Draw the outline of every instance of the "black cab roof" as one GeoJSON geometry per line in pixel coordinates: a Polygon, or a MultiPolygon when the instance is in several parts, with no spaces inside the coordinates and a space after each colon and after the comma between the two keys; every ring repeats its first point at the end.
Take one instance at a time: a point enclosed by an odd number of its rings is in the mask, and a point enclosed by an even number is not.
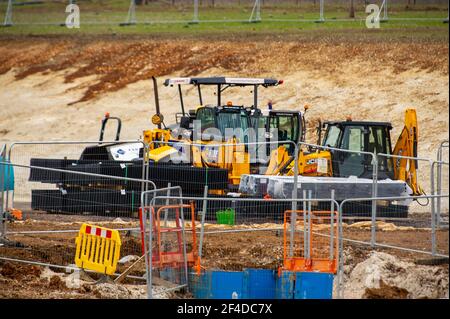
{"type": "Polygon", "coordinates": [[[265,87],[270,86],[275,86],[283,82],[275,79],[269,78],[244,78],[222,77],[180,77],[178,78],[174,78],[166,79],[164,83],[165,86],[182,85],[186,85],[190,84],[197,85],[219,85],[242,86],[248,86],[261,85],[265,87]]]}
{"type": "Polygon", "coordinates": [[[389,122],[382,122],[362,121],[358,121],[348,120],[346,121],[327,121],[322,124],[325,125],[332,125],[351,126],[385,126],[389,128],[390,129],[392,128],[392,124],[389,122]]]}

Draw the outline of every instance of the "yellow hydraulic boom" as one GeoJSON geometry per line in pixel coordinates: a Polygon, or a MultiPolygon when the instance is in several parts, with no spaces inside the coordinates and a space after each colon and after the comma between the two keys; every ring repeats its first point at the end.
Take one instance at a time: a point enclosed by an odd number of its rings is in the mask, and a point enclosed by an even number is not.
{"type": "MultiPolygon", "coordinates": [[[[416,157],[418,153],[417,149],[418,145],[418,126],[417,117],[415,109],[407,109],[405,113],[405,124],[395,146],[392,154],[395,156],[416,157]]],[[[410,159],[406,158],[394,157],[394,178],[397,180],[403,180],[412,188],[414,196],[424,194],[424,192],[417,182],[417,172],[418,164],[416,159],[410,159]]]]}

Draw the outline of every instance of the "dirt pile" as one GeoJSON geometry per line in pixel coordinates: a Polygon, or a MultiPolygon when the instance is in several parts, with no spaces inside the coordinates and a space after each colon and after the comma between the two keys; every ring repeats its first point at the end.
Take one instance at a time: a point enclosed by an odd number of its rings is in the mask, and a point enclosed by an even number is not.
{"type": "Polygon", "coordinates": [[[325,74],[335,72],[345,66],[348,61],[355,60],[365,64],[366,68],[392,67],[395,74],[411,69],[418,69],[448,73],[448,46],[434,43],[407,43],[371,42],[362,44],[356,43],[343,43],[329,38],[301,41],[258,41],[202,41],[182,40],[172,41],[139,39],[75,39],[70,41],[63,39],[37,40],[28,40],[26,44],[19,40],[11,41],[3,45],[4,40],[0,40],[0,75],[12,69],[18,69],[15,78],[19,80],[38,73],[46,74],[66,70],[64,77],[66,84],[87,76],[96,76],[97,80],[89,84],[84,94],[79,100],[71,103],[87,101],[104,92],[116,91],[140,80],[145,80],[153,76],[163,76],[180,72],[187,76],[197,75],[212,68],[224,69],[228,71],[252,74],[275,73],[284,74],[287,64],[291,70],[319,70],[325,74]],[[282,58],[278,53],[283,51],[282,58]]]}
{"type": "MultiPolygon", "coordinates": [[[[444,267],[430,266],[419,266],[411,262],[400,259],[398,257],[382,252],[372,252],[365,260],[356,264],[351,262],[351,258],[345,258],[344,274],[344,297],[350,298],[448,298],[448,266],[444,267]]],[[[349,256],[351,252],[347,251],[346,256],[349,256]]]]}
{"type": "Polygon", "coordinates": [[[403,299],[407,298],[409,293],[406,289],[393,286],[390,286],[384,283],[383,280],[380,280],[380,287],[378,288],[366,288],[363,298],[368,299],[403,299]]]}

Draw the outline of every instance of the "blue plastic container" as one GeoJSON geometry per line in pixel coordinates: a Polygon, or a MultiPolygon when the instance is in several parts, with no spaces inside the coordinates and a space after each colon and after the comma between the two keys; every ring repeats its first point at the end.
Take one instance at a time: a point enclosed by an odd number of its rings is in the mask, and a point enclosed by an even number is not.
{"type": "MultiPolygon", "coordinates": [[[[3,191],[10,190],[10,191],[14,190],[14,173],[13,166],[0,164],[0,189],[2,186],[2,180],[4,184],[3,187],[3,191]]],[[[2,162],[4,161],[2,157],[0,157],[0,163],[4,163],[2,162]]],[[[9,160],[5,162],[9,163],[9,160]]]]}
{"type": "Polygon", "coordinates": [[[280,278],[275,271],[262,269],[244,269],[244,271],[232,271],[212,270],[204,271],[200,276],[190,272],[189,281],[190,288],[195,298],[204,299],[313,299],[331,299],[333,286],[333,274],[309,272],[282,272],[280,278]]]}
{"type": "Polygon", "coordinates": [[[276,272],[272,270],[260,269],[245,269],[244,272],[244,283],[245,293],[243,298],[252,299],[272,299],[276,298],[275,294],[276,288],[276,282],[277,276],[276,272]]]}
{"type": "Polygon", "coordinates": [[[287,272],[285,271],[281,273],[281,276],[276,279],[276,293],[275,298],[278,299],[293,299],[294,297],[295,281],[295,273],[291,272],[287,272]]]}
{"type": "Polygon", "coordinates": [[[294,295],[294,299],[332,299],[333,283],[334,275],[329,273],[307,272],[300,272],[296,274],[295,288],[294,295]]]}

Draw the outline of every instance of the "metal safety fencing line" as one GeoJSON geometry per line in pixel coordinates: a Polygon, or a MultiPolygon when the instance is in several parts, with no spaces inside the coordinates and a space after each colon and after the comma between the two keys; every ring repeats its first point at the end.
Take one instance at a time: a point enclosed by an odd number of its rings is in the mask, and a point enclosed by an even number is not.
{"type": "MultiPolygon", "coordinates": [[[[92,202],[92,198],[80,197],[74,204],[72,201],[72,207],[77,207],[77,212],[66,213],[50,210],[50,206],[46,206],[50,212],[32,206],[21,210],[21,218],[14,214],[14,210],[10,209],[5,213],[9,214],[3,218],[2,223],[4,227],[0,241],[0,259],[19,261],[26,263],[37,263],[51,267],[58,266],[62,269],[67,266],[72,264],[75,251],[74,239],[77,232],[74,228],[79,227],[85,222],[118,230],[121,235],[123,244],[121,250],[123,256],[140,256],[141,245],[139,222],[130,215],[121,216],[116,214],[108,216],[107,209],[124,207],[122,203],[116,202],[107,203],[92,202]],[[95,212],[91,211],[94,206],[95,212]]],[[[144,183],[152,188],[157,188],[153,182],[142,179],[138,179],[83,172],[79,172],[52,168],[0,162],[0,170],[4,167],[12,167],[17,173],[18,169],[34,170],[40,173],[50,174],[61,173],[76,179],[74,177],[92,178],[99,179],[141,184],[144,183]]],[[[41,202],[51,201],[52,197],[36,196],[41,202]]],[[[137,216],[140,198],[135,198],[137,216]]],[[[141,270],[135,269],[134,273],[144,273],[145,269],[141,266],[141,270]]],[[[119,271],[124,270],[125,266],[119,265],[119,271]]],[[[96,196],[100,193],[95,191],[96,196]]]]}
{"type": "MultiPolygon", "coordinates": [[[[217,183],[211,182],[208,178],[208,171],[213,172],[214,166],[220,167],[219,163],[228,169],[233,158],[226,155],[227,149],[234,147],[239,148],[238,151],[246,151],[249,155],[248,161],[250,165],[255,163],[262,164],[259,168],[255,175],[250,167],[248,174],[241,174],[239,178],[239,186],[238,190],[245,193],[250,191],[254,195],[266,195],[257,192],[254,188],[255,184],[265,183],[270,176],[282,175],[282,170],[287,171],[292,170],[293,185],[297,185],[297,181],[299,177],[298,170],[298,145],[291,141],[276,140],[272,141],[248,142],[244,143],[239,142],[233,143],[226,142],[222,143],[199,143],[163,141],[156,141],[149,144],[149,150],[153,145],[169,145],[179,150],[180,153],[187,154],[187,158],[183,158],[190,164],[193,159],[193,148],[199,148],[201,151],[208,150],[211,155],[213,167],[206,167],[204,176],[200,176],[201,179],[196,178],[190,179],[188,185],[182,185],[178,182],[181,187],[185,190],[185,195],[200,196],[203,194],[204,186],[208,186],[209,191],[227,188],[229,183],[219,176],[217,183]],[[277,161],[277,167],[273,168],[269,167],[272,153],[280,157],[277,161]],[[284,145],[288,151],[285,153],[278,153],[277,147],[277,146],[284,145]],[[222,148],[226,149],[222,153],[218,150],[222,148]],[[195,192],[189,191],[195,188],[195,192]],[[266,172],[271,169],[271,173],[266,172]]],[[[164,187],[170,182],[174,183],[174,178],[159,176],[158,177],[150,176],[150,179],[157,182],[157,186],[164,187]],[[163,184],[159,186],[157,181],[161,181],[163,184]]],[[[293,186],[293,189],[286,194],[288,198],[297,198],[297,193],[293,191],[297,188],[293,186]]],[[[186,180],[186,175],[179,175],[185,173],[178,170],[176,179],[186,180]]],[[[186,168],[187,174],[193,171],[197,173],[198,168],[186,168]]],[[[293,200],[292,205],[292,210],[296,210],[295,206],[297,202],[293,200]]],[[[156,167],[165,164],[151,163],[156,167]]],[[[231,177],[231,182],[235,183],[236,178],[231,177]]],[[[230,174],[226,174],[225,179],[229,178],[230,174]]],[[[267,185],[264,186],[260,185],[263,190],[267,185]]]]}
{"type": "MultiPolygon", "coordinates": [[[[379,191],[385,190],[379,186],[378,165],[377,157],[376,153],[351,150],[300,142],[299,149],[306,148],[310,153],[324,151],[330,152],[327,166],[324,170],[329,177],[339,176],[342,182],[336,183],[337,179],[328,181],[334,184],[333,188],[335,188],[334,199],[341,201],[349,198],[368,197],[377,197],[379,191]]],[[[370,205],[370,215],[374,224],[377,211],[377,201],[361,201],[358,206],[352,212],[353,217],[361,216],[363,218],[368,216],[367,206],[370,205]]],[[[310,187],[314,189],[317,195],[317,181],[321,185],[319,180],[313,179],[310,187]]],[[[329,185],[323,182],[325,191],[329,192],[329,185]]],[[[329,197],[327,193],[319,195],[322,197],[329,197]]],[[[386,189],[386,193],[382,193],[384,196],[390,193],[386,189]]],[[[305,185],[303,179],[300,185],[305,185]]]]}
{"type": "MultiPolygon", "coordinates": [[[[302,219],[292,220],[283,226],[284,211],[291,211],[292,199],[270,199],[212,197],[207,195],[207,190],[205,186],[205,196],[201,197],[155,196],[148,202],[141,203],[146,207],[150,207],[147,211],[153,210],[147,218],[153,220],[150,225],[155,221],[155,212],[164,208],[168,200],[174,207],[178,205],[186,210],[186,205],[190,207],[184,219],[186,235],[185,237],[188,256],[185,260],[189,269],[188,290],[194,297],[213,298],[230,298],[233,293],[232,287],[224,287],[214,291],[208,291],[208,276],[215,276],[219,273],[231,282],[242,276],[257,276],[262,276],[264,281],[277,277],[277,269],[283,265],[283,242],[281,234],[284,228],[290,238],[291,225],[294,225],[294,234],[303,233],[309,224],[304,224],[302,219]]],[[[149,268],[148,289],[150,298],[155,284],[160,286],[162,278],[172,281],[172,285],[179,283],[180,271],[175,270],[179,265],[161,270],[161,263],[156,260],[156,267],[154,264],[160,244],[155,245],[158,239],[160,221],[155,225],[147,230],[148,246],[153,248],[148,251],[149,268]]],[[[304,255],[306,242],[299,242],[303,236],[295,236],[293,241],[286,246],[286,256],[315,257],[319,249],[330,250],[330,241],[336,241],[341,231],[338,227],[330,233],[330,219],[322,217],[318,228],[314,230],[316,244],[321,245],[320,249],[314,247],[314,252],[310,250],[308,256],[304,255]],[[318,240],[328,235],[328,240],[318,240]]],[[[303,198],[297,200],[309,214],[318,214],[318,203],[328,206],[328,211],[335,211],[337,216],[339,204],[335,201],[328,199],[317,199],[303,198]]],[[[261,288],[258,296],[265,298],[271,296],[275,298],[275,288],[261,288]]],[[[244,291],[236,291],[237,298],[250,297],[247,285],[244,291]]],[[[338,256],[339,245],[333,247],[329,255],[338,256]]],[[[333,222],[338,226],[341,221],[339,216],[333,222]]],[[[172,215],[171,225],[176,225],[172,215]]],[[[301,214],[308,219],[308,214],[301,214]]]]}
{"type": "MultiPolygon", "coordinates": [[[[136,166],[131,160],[139,157],[140,153],[145,153],[146,149],[146,144],[139,140],[107,141],[99,140],[101,141],[37,141],[11,142],[8,151],[7,159],[17,164],[39,166],[89,172],[109,175],[128,176],[128,166],[136,166]],[[129,148],[124,150],[125,146],[129,148]]],[[[17,196],[22,201],[30,197],[30,190],[22,186],[26,185],[29,180],[28,174],[24,175],[16,173],[14,177],[17,185],[16,189],[6,192],[6,207],[14,206],[14,201],[17,196]]],[[[73,182],[81,183],[83,181],[76,181],[66,180],[61,176],[53,176],[49,174],[51,176],[33,176],[34,179],[40,179],[42,190],[51,190],[50,182],[63,185],[73,182]]],[[[145,159],[142,155],[142,173],[133,168],[133,177],[143,179],[145,175],[145,159]]],[[[144,190],[145,184],[141,183],[141,191],[144,190]]]]}
{"type": "MultiPolygon", "coordinates": [[[[81,181],[85,183],[102,181],[106,185],[100,185],[104,187],[111,181],[117,181],[121,184],[130,183],[135,183],[139,186],[139,190],[135,193],[133,198],[126,198],[135,204],[130,206],[131,209],[136,208],[136,212],[140,201],[140,188],[143,183],[148,190],[148,185],[156,190],[156,184],[152,181],[140,178],[125,177],[88,172],[29,165],[24,165],[7,162],[0,162],[0,167],[13,167],[15,172],[23,168],[28,174],[30,180],[34,181],[33,176],[40,175],[46,178],[49,176],[44,174],[64,174],[66,180],[69,181],[69,185],[81,181]]],[[[55,200],[55,197],[47,193],[35,193],[31,199],[26,205],[21,206],[22,209],[27,211],[31,214],[31,210],[37,210],[64,213],[79,213],[77,214],[90,213],[93,215],[101,216],[109,210],[114,211],[114,209],[95,210],[98,204],[100,208],[109,206],[105,202],[103,206],[100,201],[93,201],[92,197],[94,194],[98,196],[104,194],[100,189],[89,189],[78,192],[74,198],[65,198],[73,203],[75,211],[61,209],[61,205],[56,205],[54,202],[44,206],[39,200],[55,200]],[[87,207],[79,206],[83,203],[86,203],[87,207]],[[92,207],[88,206],[92,203],[92,207]]],[[[70,193],[66,190],[61,188],[57,191],[60,195],[57,199],[70,193]]],[[[126,195],[128,191],[122,190],[111,193],[114,195],[126,195]]],[[[122,203],[112,200],[110,204],[111,208],[115,206],[120,207],[122,203]]],[[[15,207],[8,207],[8,210],[13,210],[15,207]]],[[[111,217],[116,217],[119,215],[110,214],[111,217]]],[[[104,188],[105,192],[110,190],[104,188]]]]}
{"type": "MultiPolygon", "coordinates": [[[[448,230],[438,230],[435,221],[435,213],[431,210],[426,213],[415,214],[404,221],[398,220],[394,222],[393,230],[391,225],[377,224],[378,216],[371,220],[370,225],[359,223],[360,228],[370,227],[370,236],[361,237],[356,231],[353,235],[351,229],[358,229],[355,227],[344,227],[348,232],[348,237],[344,234],[345,240],[367,244],[374,248],[377,247],[382,247],[395,249],[430,255],[440,257],[449,257],[448,252],[448,230]],[[405,231],[405,240],[402,240],[397,233],[391,232],[394,230],[405,231]],[[411,231],[415,232],[413,238],[407,238],[411,236],[411,231]],[[401,246],[402,242],[410,245],[408,246],[401,246]],[[377,234],[382,234],[381,238],[377,238],[377,234]],[[427,242],[429,247],[423,247],[427,242]],[[390,241],[396,242],[389,245],[390,241]],[[438,242],[440,246],[438,253],[438,242]],[[438,237],[442,237],[441,241],[438,237]]],[[[345,200],[340,203],[341,212],[343,216],[347,211],[351,211],[354,202],[367,200],[371,200],[379,202],[385,202],[402,201],[411,202],[412,200],[427,199],[431,204],[435,198],[449,198],[448,194],[444,195],[428,195],[401,197],[382,197],[372,198],[350,199],[345,200]]],[[[432,209],[432,204],[429,208],[432,209]]]]}
{"type": "MultiPolygon", "coordinates": [[[[293,177],[293,186],[292,191],[288,192],[288,198],[292,198],[291,205],[294,220],[297,209],[297,182],[299,177],[298,170],[298,145],[292,141],[277,140],[275,141],[270,141],[250,142],[242,143],[238,141],[233,143],[228,142],[222,143],[188,143],[182,142],[158,141],[152,142],[155,144],[170,145],[181,150],[184,154],[189,153],[189,160],[192,160],[193,152],[193,148],[199,148],[201,152],[206,149],[215,155],[214,163],[223,162],[225,167],[229,167],[234,161],[233,156],[226,155],[230,148],[239,148],[236,150],[247,152],[249,155],[248,164],[262,162],[267,165],[266,170],[274,170],[269,174],[277,175],[281,173],[281,170],[286,170],[290,167],[293,177]],[[271,154],[275,154],[277,161],[275,169],[270,167],[271,154]],[[281,145],[285,147],[286,152],[278,153],[277,147],[281,145]],[[222,149],[222,154],[223,158],[220,157],[222,149]]],[[[252,193],[256,193],[255,186],[260,183],[269,179],[268,175],[261,171],[261,167],[258,167],[259,171],[259,175],[251,174],[251,168],[247,174],[239,176],[239,191],[247,192],[252,189],[252,193]]],[[[206,197],[209,191],[214,188],[214,184],[197,183],[202,186],[207,186],[204,190],[203,196],[206,197]]],[[[193,185],[191,181],[186,188],[191,189],[193,185]]],[[[229,183],[224,183],[223,187],[227,188],[229,183]]],[[[192,194],[184,194],[198,196],[199,192],[192,194]]],[[[203,239],[203,229],[199,239],[203,239]]],[[[256,188],[263,188],[266,186],[260,185],[256,188]]],[[[292,225],[291,237],[293,235],[293,229],[294,225],[292,225]]],[[[205,171],[208,172],[208,166],[205,171]]],[[[200,246],[200,254],[201,252],[201,244],[200,246]]],[[[152,148],[150,143],[149,148],[152,148]]]]}

